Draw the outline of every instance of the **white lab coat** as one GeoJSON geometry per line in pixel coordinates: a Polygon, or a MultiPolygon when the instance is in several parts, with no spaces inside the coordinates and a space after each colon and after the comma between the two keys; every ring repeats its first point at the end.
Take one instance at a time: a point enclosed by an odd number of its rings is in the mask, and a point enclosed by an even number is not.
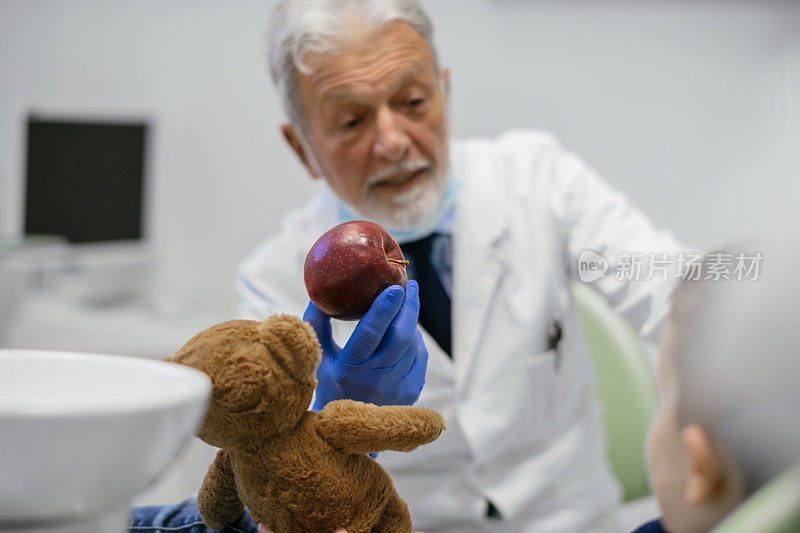
{"type": "MultiPolygon", "coordinates": [[[[619,491],[605,460],[602,429],[591,363],[583,345],[578,319],[568,286],[575,279],[579,252],[590,249],[612,262],[605,278],[593,283],[615,310],[626,316],[647,342],[655,343],[672,281],[626,282],[615,279],[613,258],[620,252],[677,252],[679,246],[669,233],[657,230],[645,217],[549,135],[533,131],[513,131],[496,138],[452,142],[451,163],[453,174],[461,183],[456,203],[453,236],[452,361],[423,330],[429,358],[425,387],[417,404],[443,413],[449,427],[438,440],[411,453],[384,452],[377,459],[391,473],[398,491],[410,506],[415,528],[429,533],[619,531],[614,510],[619,491]],[[559,349],[547,351],[547,330],[555,319],[564,325],[559,349]],[[487,500],[493,502],[503,520],[486,519],[487,500]]],[[[257,249],[241,267],[239,281],[246,317],[260,319],[279,311],[302,315],[308,301],[302,277],[305,255],[319,235],[339,222],[337,202],[328,189],[286,217],[279,233],[257,249]]],[[[343,344],[355,323],[334,321],[334,336],[343,344]]]]}

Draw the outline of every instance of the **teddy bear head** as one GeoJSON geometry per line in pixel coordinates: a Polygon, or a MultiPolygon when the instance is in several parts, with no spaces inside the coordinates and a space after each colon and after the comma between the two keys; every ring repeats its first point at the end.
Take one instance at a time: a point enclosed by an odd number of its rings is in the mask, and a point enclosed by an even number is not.
{"type": "Polygon", "coordinates": [[[212,381],[212,393],[206,416],[196,435],[211,445],[230,450],[257,448],[266,440],[296,425],[309,406],[316,383],[316,370],[321,358],[321,347],[311,326],[298,318],[287,315],[276,315],[263,322],[244,320],[233,320],[216,325],[195,335],[173,357],[166,360],[189,366],[206,373],[212,381]]]}

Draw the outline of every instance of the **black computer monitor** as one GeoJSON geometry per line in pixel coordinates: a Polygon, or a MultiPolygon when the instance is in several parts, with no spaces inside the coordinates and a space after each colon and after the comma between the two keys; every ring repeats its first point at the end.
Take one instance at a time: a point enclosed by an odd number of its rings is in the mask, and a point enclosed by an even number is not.
{"type": "Polygon", "coordinates": [[[74,243],[118,241],[137,241],[143,239],[144,196],[148,124],[144,121],[118,122],[74,119],[66,120],[29,116],[27,122],[27,143],[24,230],[26,234],[43,234],[60,235],[74,243]]]}

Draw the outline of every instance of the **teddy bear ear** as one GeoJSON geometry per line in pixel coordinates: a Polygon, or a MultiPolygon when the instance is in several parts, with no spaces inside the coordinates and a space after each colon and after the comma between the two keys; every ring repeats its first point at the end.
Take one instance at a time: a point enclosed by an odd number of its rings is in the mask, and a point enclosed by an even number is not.
{"type": "Polygon", "coordinates": [[[271,351],[274,358],[280,359],[281,367],[290,370],[294,377],[301,380],[315,376],[317,367],[321,358],[321,348],[314,330],[309,324],[294,316],[283,314],[271,317],[260,326],[271,347],[271,351]]]}

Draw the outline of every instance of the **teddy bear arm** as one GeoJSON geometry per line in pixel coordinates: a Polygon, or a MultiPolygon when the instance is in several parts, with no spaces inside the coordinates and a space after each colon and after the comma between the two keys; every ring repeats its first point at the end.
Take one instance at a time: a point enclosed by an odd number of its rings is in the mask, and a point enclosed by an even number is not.
{"type": "Polygon", "coordinates": [[[390,450],[399,451],[411,451],[419,446],[435,440],[446,427],[443,417],[437,412],[427,408],[406,406],[378,406],[350,400],[339,400],[328,403],[317,415],[317,432],[333,447],[351,453],[366,453],[390,450]]]}
{"type": "Polygon", "coordinates": [[[213,529],[222,529],[228,524],[236,520],[244,510],[244,506],[239,497],[229,455],[225,450],[219,450],[208,470],[200,490],[197,495],[198,509],[205,524],[213,529]]]}

